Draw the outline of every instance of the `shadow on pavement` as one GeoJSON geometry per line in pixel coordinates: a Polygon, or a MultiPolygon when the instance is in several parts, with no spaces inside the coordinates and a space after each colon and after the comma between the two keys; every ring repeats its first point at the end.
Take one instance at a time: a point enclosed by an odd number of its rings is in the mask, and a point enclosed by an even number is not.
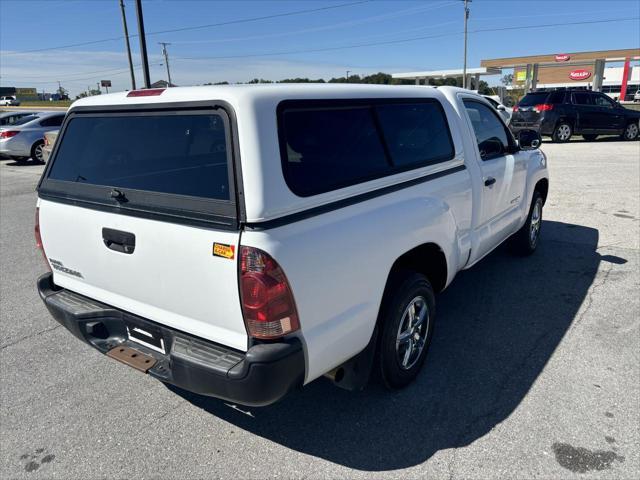
{"type": "Polygon", "coordinates": [[[422,463],[439,450],[465,446],[483,436],[512,413],[524,398],[572,323],[594,279],[601,261],[624,263],[625,259],[609,256],[605,259],[597,253],[598,231],[584,226],[546,221],[543,226],[542,241],[537,252],[528,258],[514,257],[505,247],[501,248],[470,270],[460,273],[450,287],[437,297],[438,313],[433,340],[424,369],[414,384],[401,391],[389,392],[376,385],[371,385],[362,392],[349,392],[336,388],[324,379],[318,380],[269,407],[249,409],[251,416],[228,407],[223,401],[197,395],[170,386],[173,391],[198,407],[238,427],[294,450],[352,468],[369,471],[383,471],[409,467],[422,463]]]}
{"type": "Polygon", "coordinates": [[[23,161],[19,161],[12,159],[6,159],[0,158],[0,160],[7,160],[6,166],[10,166],[29,167],[33,167],[45,165],[45,163],[43,162],[35,161],[30,159],[28,160],[23,161]]]}

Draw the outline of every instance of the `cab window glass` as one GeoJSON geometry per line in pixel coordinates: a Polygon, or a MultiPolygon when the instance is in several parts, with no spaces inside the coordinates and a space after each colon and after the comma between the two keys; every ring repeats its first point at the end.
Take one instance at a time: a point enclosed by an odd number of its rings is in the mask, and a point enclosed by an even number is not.
{"type": "Polygon", "coordinates": [[[464,103],[467,113],[473,126],[480,154],[482,160],[488,160],[505,155],[510,151],[511,142],[503,124],[492,109],[486,105],[472,100],[465,100],[464,103]]]}

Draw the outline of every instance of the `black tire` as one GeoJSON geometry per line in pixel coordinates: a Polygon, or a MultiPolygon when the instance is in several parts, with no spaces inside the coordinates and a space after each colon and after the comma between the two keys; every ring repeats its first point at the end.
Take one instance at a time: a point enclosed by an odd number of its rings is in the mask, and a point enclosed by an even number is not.
{"type": "Polygon", "coordinates": [[[584,134],[586,135],[582,135],[584,139],[585,140],[590,142],[596,140],[596,138],[599,136],[595,134],[584,134]]]}
{"type": "Polygon", "coordinates": [[[552,137],[553,141],[559,143],[563,143],[568,142],[573,134],[573,130],[571,125],[567,122],[561,121],[556,126],[553,132],[552,137]]]}
{"type": "Polygon", "coordinates": [[[516,253],[525,256],[530,255],[536,250],[539,240],[542,224],[543,198],[539,191],[534,191],[527,220],[521,228],[512,238],[512,244],[516,253]],[[539,209],[536,217],[534,220],[534,212],[537,205],[539,209]],[[536,225],[536,229],[535,236],[532,232],[532,225],[536,225]]]}
{"type": "Polygon", "coordinates": [[[638,138],[640,131],[640,126],[636,120],[635,122],[631,122],[626,126],[624,131],[621,137],[623,140],[630,141],[636,140],[638,138]]]}
{"type": "Polygon", "coordinates": [[[31,157],[32,161],[38,162],[40,163],[44,163],[44,159],[42,149],[44,145],[44,140],[40,140],[36,142],[32,145],[31,152],[31,157]]]}
{"type": "Polygon", "coordinates": [[[376,358],[380,379],[385,386],[390,389],[396,389],[404,387],[415,379],[423,365],[432,338],[435,315],[435,298],[432,286],[424,275],[408,271],[397,275],[385,296],[379,317],[380,334],[376,358]],[[410,317],[416,320],[423,308],[427,308],[421,324],[412,329],[408,322],[410,317]],[[409,334],[406,340],[397,345],[401,327],[405,330],[401,333],[409,334]],[[409,360],[403,364],[406,353],[410,347],[409,360]],[[410,304],[414,305],[414,316],[410,312],[410,304]]]}

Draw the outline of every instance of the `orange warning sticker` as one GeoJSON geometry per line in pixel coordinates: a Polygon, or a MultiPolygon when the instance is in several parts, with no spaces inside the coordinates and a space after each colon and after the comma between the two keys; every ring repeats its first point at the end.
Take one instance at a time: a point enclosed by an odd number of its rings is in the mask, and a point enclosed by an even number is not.
{"type": "Polygon", "coordinates": [[[213,245],[213,255],[229,259],[233,259],[235,255],[235,246],[223,244],[215,243],[213,245]]]}

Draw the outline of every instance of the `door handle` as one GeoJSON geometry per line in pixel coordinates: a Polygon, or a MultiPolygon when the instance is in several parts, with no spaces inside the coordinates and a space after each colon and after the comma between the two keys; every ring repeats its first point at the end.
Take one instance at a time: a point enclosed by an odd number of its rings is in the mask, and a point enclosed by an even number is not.
{"type": "Polygon", "coordinates": [[[105,246],[110,249],[121,253],[132,254],[135,249],[135,235],[131,233],[108,228],[102,228],[102,236],[105,246]]]}
{"type": "Polygon", "coordinates": [[[492,185],[496,183],[496,179],[493,177],[489,177],[485,179],[484,184],[487,187],[492,185]]]}

